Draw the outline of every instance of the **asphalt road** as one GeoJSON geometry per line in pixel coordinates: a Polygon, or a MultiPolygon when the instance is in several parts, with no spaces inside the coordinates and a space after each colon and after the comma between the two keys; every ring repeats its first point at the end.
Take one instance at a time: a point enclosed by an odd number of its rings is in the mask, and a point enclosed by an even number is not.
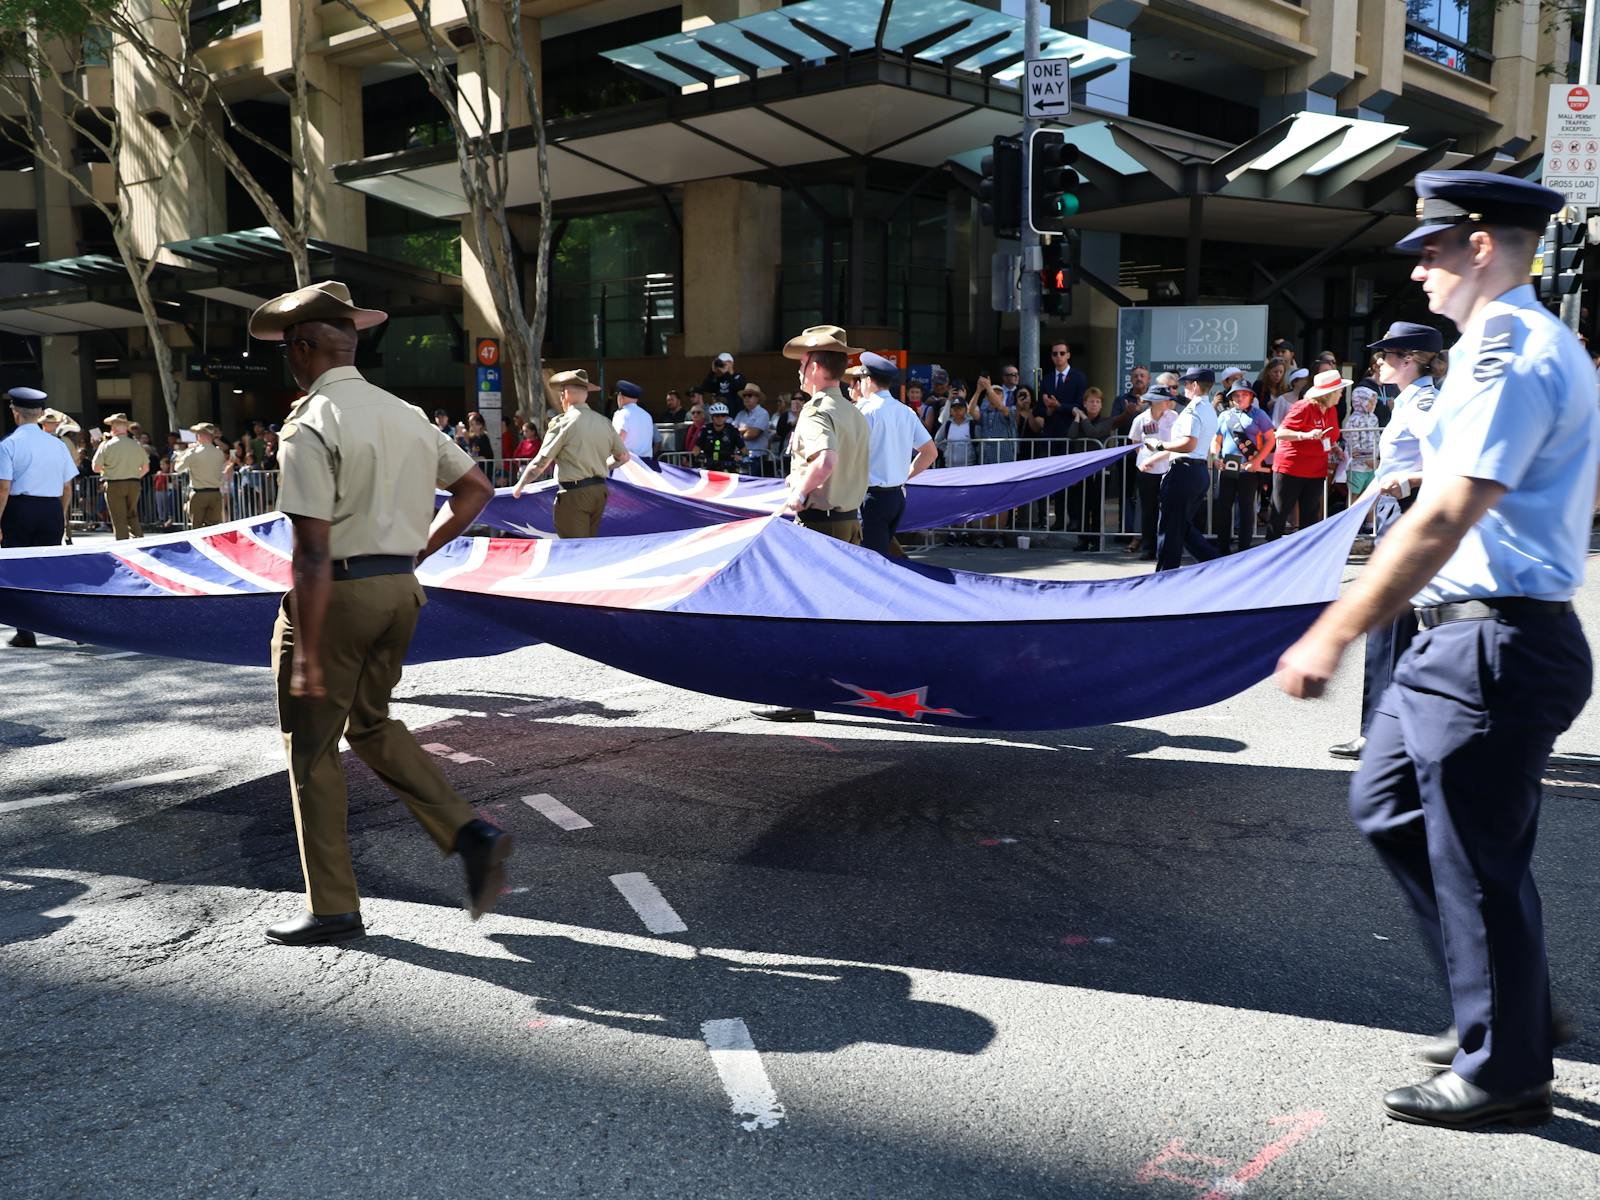
{"type": "MultiPolygon", "coordinates": [[[[352,836],[370,936],[338,948],[268,946],[261,928],[298,910],[300,880],[268,674],[108,653],[49,641],[41,652],[0,650],[0,991],[8,1026],[0,1060],[0,1193],[8,1197],[1149,1197],[1600,1197],[1600,953],[1593,918],[1600,822],[1600,706],[1591,704],[1549,775],[1538,866],[1559,998],[1585,1031],[1557,1062],[1557,1120],[1540,1129],[1460,1135],[1388,1123],[1377,1108],[1383,1090],[1422,1078],[1407,1053],[1450,1015],[1393,885],[1347,822],[1347,766],[1325,755],[1357,722],[1358,662],[1325,702],[1292,704],[1265,684],[1216,707],[1137,724],[991,737],[856,717],[779,727],[748,719],[741,705],[653,684],[550,648],[408,671],[395,705],[469,799],[520,839],[501,910],[474,925],[461,909],[459,876],[364,766],[349,757],[352,836]]],[[[939,562],[1066,577],[1123,572],[1127,564],[1044,552],[945,551],[939,562]]],[[[1600,577],[1592,568],[1582,616],[1600,645],[1600,577]]]]}

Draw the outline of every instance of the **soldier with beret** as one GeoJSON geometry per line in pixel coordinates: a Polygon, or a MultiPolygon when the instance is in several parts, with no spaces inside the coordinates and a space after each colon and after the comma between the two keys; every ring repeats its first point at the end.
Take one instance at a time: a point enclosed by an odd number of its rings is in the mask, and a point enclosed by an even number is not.
{"type": "Polygon", "coordinates": [[[91,465],[93,471],[102,476],[105,500],[112,524],[115,538],[119,540],[142,536],[139,508],[141,481],[150,471],[150,460],[145,448],[130,436],[131,419],[126,413],[117,413],[103,420],[111,434],[102,440],[93,457],[91,465]]]}
{"type": "MultiPolygon", "coordinates": [[[[64,443],[40,428],[46,394],[34,388],[16,387],[6,393],[16,429],[0,443],[0,546],[11,548],[52,546],[62,544],[72,485],[79,471],[64,443]]],[[[37,645],[33,632],[18,628],[8,644],[16,648],[32,648],[37,645]]]]}
{"type": "MultiPolygon", "coordinates": [[[[1434,359],[1443,351],[1443,335],[1438,329],[1424,324],[1402,321],[1393,323],[1382,338],[1367,347],[1379,357],[1377,383],[1399,387],[1389,422],[1380,435],[1377,480],[1382,494],[1375,513],[1376,539],[1380,539],[1414,503],[1421,485],[1422,458],[1419,437],[1431,423],[1436,394],[1432,371],[1434,359]]],[[[1374,709],[1392,679],[1394,667],[1416,633],[1415,615],[1408,609],[1389,622],[1368,632],[1365,644],[1361,731],[1356,738],[1329,748],[1334,757],[1359,759],[1374,709]]]]}
{"type": "Polygon", "coordinates": [[[554,505],[554,523],[557,536],[568,539],[596,537],[608,498],[607,479],[611,468],[626,464],[631,456],[614,426],[589,407],[588,394],[599,390],[581,369],[554,374],[549,382],[558,389],[564,411],[550,422],[538,455],[527,465],[512,491],[519,499],[524,489],[553,465],[559,490],[554,505]]]}
{"type": "Polygon", "coordinates": [[[655,426],[649,414],[639,402],[642,397],[642,388],[629,380],[620,380],[617,385],[615,396],[617,406],[612,418],[612,424],[629,455],[645,461],[654,458],[655,426]]]}
{"type": "Polygon", "coordinates": [[[221,435],[220,428],[210,423],[203,422],[189,427],[196,436],[195,445],[179,453],[172,459],[173,474],[187,474],[189,478],[189,495],[187,505],[188,525],[192,530],[222,523],[223,515],[221,493],[222,479],[228,460],[215,442],[221,435]]]}
{"type": "Polygon", "coordinates": [[[308,911],[267,929],[268,941],[294,946],[345,940],[365,933],[346,829],[346,784],[340,760],[340,738],[400,797],[442,852],[461,855],[473,919],[497,902],[511,837],[478,817],[388,708],[425,598],[414,572],[417,563],[463,532],[492,495],[492,487],[466,454],[417,408],[366,381],[354,365],[358,332],[386,321],[387,314],[353,305],[346,285],[329,280],[278,297],[256,310],[248,324],[252,337],[282,344],[293,380],[305,391],[281,428],[279,507],[293,523],[292,585],[273,630],[272,653],[308,911]],[[448,490],[448,500],[434,512],[435,487],[448,490]]]}
{"type": "Polygon", "coordinates": [[[1455,1024],[1418,1054],[1439,1075],[1387,1093],[1382,1106],[1392,1119],[1460,1130],[1498,1123],[1529,1125],[1551,1120],[1554,1029],[1540,903],[1531,868],[1545,767],[1555,741],[1589,698],[1593,664],[1571,599],[1583,580],[1600,452],[1600,397],[1590,360],[1575,335],[1540,304],[1528,278],[1542,227],[1564,202],[1560,193],[1527,181],[1479,171],[1439,171],[1417,175],[1420,226],[1397,246],[1420,257],[1413,273],[1433,312],[1454,322],[1460,334],[1447,377],[1418,436],[1425,487],[1415,503],[1386,533],[1362,576],[1281,658],[1279,684],[1290,696],[1320,696],[1352,640],[1412,607],[1420,627],[1375,710],[1350,794],[1351,813],[1408,899],[1450,988],[1455,1024]]]}

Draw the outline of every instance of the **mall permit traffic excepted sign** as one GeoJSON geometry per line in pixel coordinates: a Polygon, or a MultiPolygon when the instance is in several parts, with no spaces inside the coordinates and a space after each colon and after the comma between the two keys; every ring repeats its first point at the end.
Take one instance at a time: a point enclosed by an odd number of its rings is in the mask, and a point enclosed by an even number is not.
{"type": "Polygon", "coordinates": [[[1600,88],[1582,85],[1556,84],[1551,86],[1547,115],[1542,180],[1546,186],[1562,193],[1570,205],[1582,206],[1600,205],[1600,88]]]}

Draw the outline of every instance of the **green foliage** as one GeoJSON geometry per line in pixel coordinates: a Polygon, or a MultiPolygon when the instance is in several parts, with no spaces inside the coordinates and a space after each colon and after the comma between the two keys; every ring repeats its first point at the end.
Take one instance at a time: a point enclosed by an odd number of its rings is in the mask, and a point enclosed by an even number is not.
{"type": "Polygon", "coordinates": [[[118,0],[0,0],[0,36],[22,34],[31,27],[37,29],[41,35],[69,40],[77,40],[102,23],[108,15],[116,10],[118,0]]]}

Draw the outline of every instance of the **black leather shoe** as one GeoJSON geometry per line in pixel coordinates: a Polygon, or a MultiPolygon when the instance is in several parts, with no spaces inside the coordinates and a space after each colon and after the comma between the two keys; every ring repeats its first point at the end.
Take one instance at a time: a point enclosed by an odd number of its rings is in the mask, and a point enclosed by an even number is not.
{"type": "Polygon", "coordinates": [[[752,715],[759,719],[776,722],[811,722],[816,720],[815,711],[791,708],[752,709],[752,715]]]}
{"type": "Polygon", "coordinates": [[[294,919],[269,926],[266,931],[267,940],[276,944],[298,946],[338,942],[362,936],[365,932],[361,914],[357,912],[331,915],[319,915],[307,912],[294,919]]]}
{"type": "Polygon", "coordinates": [[[1347,759],[1359,759],[1366,743],[1366,737],[1359,736],[1349,741],[1330,747],[1328,751],[1332,756],[1347,759]]]}
{"type": "Polygon", "coordinates": [[[17,648],[37,648],[36,636],[31,632],[18,630],[8,641],[7,645],[17,648]]]}
{"type": "Polygon", "coordinates": [[[1547,1081],[1519,1091],[1498,1094],[1489,1092],[1463,1079],[1452,1071],[1447,1071],[1423,1083],[1390,1091],[1383,1099],[1384,1110],[1390,1118],[1403,1122],[1450,1129],[1469,1129],[1500,1123],[1522,1126],[1541,1124],[1552,1119],[1551,1084],[1547,1081]]]}
{"type": "Polygon", "coordinates": [[[513,838],[508,832],[480,819],[476,819],[461,828],[456,838],[456,851],[461,856],[466,875],[469,910],[474,921],[493,908],[498,901],[505,881],[504,861],[512,854],[513,838]]]}
{"type": "MultiPolygon", "coordinates": [[[[1454,1058],[1459,1048],[1457,1028],[1453,1025],[1440,1034],[1421,1045],[1416,1052],[1416,1058],[1424,1064],[1439,1070],[1447,1070],[1452,1067],[1454,1058]]],[[[1552,1046],[1560,1046],[1576,1040],[1577,1035],[1576,1027],[1569,1018],[1561,1014],[1556,1014],[1553,1019],[1552,1030],[1552,1046]]]]}

